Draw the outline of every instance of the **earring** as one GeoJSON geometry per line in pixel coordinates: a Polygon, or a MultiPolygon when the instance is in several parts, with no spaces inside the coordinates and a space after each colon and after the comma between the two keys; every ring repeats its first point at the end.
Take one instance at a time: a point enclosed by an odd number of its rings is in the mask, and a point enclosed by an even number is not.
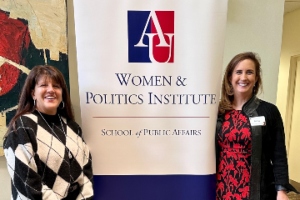
{"type": "Polygon", "coordinates": [[[65,105],[63,101],[61,101],[62,106],[58,108],[63,109],[65,105]]]}
{"type": "Polygon", "coordinates": [[[36,99],[33,99],[34,106],[36,106],[36,99]]]}

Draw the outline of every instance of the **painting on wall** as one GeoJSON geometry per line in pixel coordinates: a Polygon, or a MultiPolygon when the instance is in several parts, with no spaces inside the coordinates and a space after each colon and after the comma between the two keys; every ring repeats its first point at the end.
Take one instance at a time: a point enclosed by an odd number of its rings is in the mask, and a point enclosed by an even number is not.
{"type": "Polygon", "coordinates": [[[67,84],[69,85],[68,53],[67,46],[67,8],[66,1],[56,0],[49,0],[45,1],[37,0],[2,0],[0,3],[0,156],[3,156],[3,137],[7,129],[7,126],[10,120],[14,115],[16,110],[21,89],[28,74],[35,65],[47,64],[55,66],[64,74],[67,84]]]}

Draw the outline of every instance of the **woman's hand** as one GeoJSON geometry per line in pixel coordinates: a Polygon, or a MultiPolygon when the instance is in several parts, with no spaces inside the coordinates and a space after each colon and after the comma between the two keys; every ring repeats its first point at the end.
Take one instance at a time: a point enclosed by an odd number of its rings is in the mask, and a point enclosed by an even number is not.
{"type": "Polygon", "coordinates": [[[286,191],[280,190],[282,191],[277,191],[277,200],[289,200],[288,196],[287,195],[286,191]]]}

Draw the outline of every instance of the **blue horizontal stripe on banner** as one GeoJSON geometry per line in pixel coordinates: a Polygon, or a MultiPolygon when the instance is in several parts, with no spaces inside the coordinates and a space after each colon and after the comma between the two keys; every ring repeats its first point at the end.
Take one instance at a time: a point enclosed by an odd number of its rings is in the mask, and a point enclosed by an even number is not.
{"type": "Polygon", "coordinates": [[[94,175],[94,184],[95,200],[215,200],[216,198],[215,194],[216,190],[215,181],[215,174],[210,175],[94,175]]]}

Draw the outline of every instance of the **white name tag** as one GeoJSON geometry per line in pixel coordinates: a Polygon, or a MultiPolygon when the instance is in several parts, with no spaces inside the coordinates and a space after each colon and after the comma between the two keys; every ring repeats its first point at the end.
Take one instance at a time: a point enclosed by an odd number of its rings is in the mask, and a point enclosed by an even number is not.
{"type": "Polygon", "coordinates": [[[265,126],[266,124],[265,117],[263,116],[260,116],[256,117],[250,117],[250,122],[251,126],[265,126]]]}

